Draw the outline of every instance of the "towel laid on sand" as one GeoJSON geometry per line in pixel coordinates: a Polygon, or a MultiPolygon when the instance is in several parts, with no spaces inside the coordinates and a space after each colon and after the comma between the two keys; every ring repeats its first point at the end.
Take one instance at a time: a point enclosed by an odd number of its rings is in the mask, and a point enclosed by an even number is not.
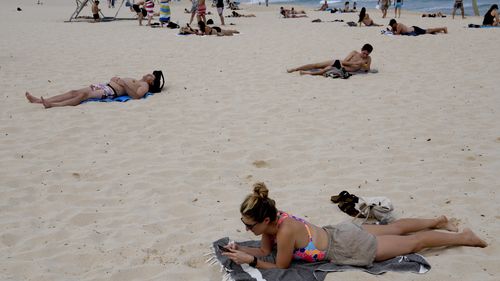
{"type": "MultiPolygon", "coordinates": [[[[423,257],[417,254],[412,254],[403,256],[399,256],[383,262],[375,262],[372,267],[362,267],[339,265],[327,262],[323,262],[309,263],[301,261],[293,261],[288,269],[257,269],[245,264],[239,265],[222,255],[220,250],[218,249],[218,245],[223,246],[229,244],[230,238],[226,237],[213,242],[214,254],[216,259],[225,273],[223,280],[246,281],[255,281],[253,280],[264,281],[323,281],[329,272],[346,271],[351,271],[355,270],[362,271],[377,275],[382,274],[388,271],[402,272],[425,273],[430,270],[431,267],[423,257]]],[[[258,247],[261,241],[246,241],[237,244],[252,247],[258,247]]],[[[271,255],[261,259],[265,261],[275,262],[275,251],[271,255]]]]}
{"type": "MultiPolygon", "coordinates": [[[[123,95],[112,99],[108,98],[104,99],[94,98],[88,99],[82,102],[82,104],[88,102],[126,102],[132,99],[133,98],[127,95],[123,95]]],[[[140,99],[144,99],[148,97],[153,95],[153,93],[148,92],[140,99]]]]}

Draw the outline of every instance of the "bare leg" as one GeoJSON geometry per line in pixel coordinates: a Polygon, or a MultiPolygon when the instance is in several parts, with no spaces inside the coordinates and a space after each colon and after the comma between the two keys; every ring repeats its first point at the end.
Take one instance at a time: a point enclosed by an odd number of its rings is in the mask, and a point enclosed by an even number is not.
{"type": "Polygon", "coordinates": [[[219,14],[221,22],[221,25],[225,25],[224,18],[223,14],[219,14]]]}
{"type": "Polygon", "coordinates": [[[296,68],[287,69],[288,74],[289,73],[302,70],[303,70],[322,69],[328,66],[333,64],[333,60],[332,60],[324,62],[311,64],[304,65],[296,68]]]}
{"type": "Polygon", "coordinates": [[[377,261],[382,261],[401,255],[417,252],[423,249],[427,248],[449,246],[461,246],[482,247],[486,247],[487,243],[481,239],[469,229],[464,229],[463,233],[448,233],[436,231],[426,231],[407,236],[393,235],[389,235],[377,236],[377,251],[375,259],[377,261]]]}
{"type": "Polygon", "coordinates": [[[28,99],[30,103],[42,103],[42,100],[39,98],[35,97],[28,92],[26,92],[25,95],[27,99],[28,99]]]}
{"type": "Polygon", "coordinates": [[[464,13],[464,9],[462,4],[461,11],[462,19],[465,19],[464,13]]]}
{"type": "Polygon", "coordinates": [[[433,229],[449,230],[447,231],[457,232],[458,230],[454,220],[448,220],[446,216],[441,216],[434,219],[421,219],[409,218],[397,220],[387,225],[363,225],[363,228],[370,233],[376,236],[389,235],[402,235],[419,231],[433,229]]]}
{"type": "Polygon", "coordinates": [[[71,98],[67,99],[63,101],[55,102],[51,102],[41,97],[42,102],[45,108],[57,107],[66,106],[75,106],[79,104],[83,101],[89,98],[88,97],[85,93],[80,93],[76,95],[75,95],[71,98]]]}
{"type": "Polygon", "coordinates": [[[431,34],[434,33],[438,33],[442,32],[444,33],[448,33],[447,28],[445,27],[441,27],[437,28],[430,28],[426,30],[426,32],[431,34]]]}
{"type": "Polygon", "coordinates": [[[189,24],[191,25],[194,18],[196,14],[196,11],[192,13],[191,12],[191,16],[189,24]]]}

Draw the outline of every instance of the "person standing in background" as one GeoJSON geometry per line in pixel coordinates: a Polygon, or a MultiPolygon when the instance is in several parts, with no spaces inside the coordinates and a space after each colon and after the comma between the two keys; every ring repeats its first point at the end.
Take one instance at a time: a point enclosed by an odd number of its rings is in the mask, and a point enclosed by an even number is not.
{"type": "Polygon", "coordinates": [[[395,18],[400,18],[402,5],[403,5],[403,0],[395,0],[394,4],[395,8],[395,18]]]}
{"type": "Polygon", "coordinates": [[[223,13],[224,7],[224,1],[222,0],[217,0],[216,6],[217,10],[219,16],[221,21],[221,25],[225,25],[223,13]]]}
{"type": "Polygon", "coordinates": [[[462,19],[466,18],[464,17],[464,13],[463,0],[455,0],[454,7],[452,13],[452,19],[454,19],[455,13],[457,9],[460,9],[461,11],[462,19]]]}

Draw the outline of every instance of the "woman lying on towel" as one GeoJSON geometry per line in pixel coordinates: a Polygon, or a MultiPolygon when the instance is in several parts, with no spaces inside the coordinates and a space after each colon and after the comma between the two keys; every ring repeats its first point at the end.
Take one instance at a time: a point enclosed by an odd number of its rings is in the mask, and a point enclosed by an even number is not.
{"type": "Polygon", "coordinates": [[[360,12],[358,22],[358,23],[360,27],[363,23],[366,26],[381,26],[383,25],[379,24],[374,23],[373,19],[370,18],[368,13],[366,13],[366,8],[364,7],[363,6],[360,12]]]}
{"type": "Polygon", "coordinates": [[[148,92],[156,93],[161,91],[164,84],[160,85],[162,79],[164,79],[161,71],[155,71],[151,74],[145,74],[141,79],[126,78],[112,77],[108,83],[97,83],[81,89],[68,91],[68,92],[48,98],[36,97],[27,92],[26,91],[25,95],[29,102],[41,104],[46,108],[65,106],[75,106],[89,99],[114,99],[121,96],[127,95],[134,99],[140,99],[148,92]]]}
{"type": "Polygon", "coordinates": [[[327,260],[337,264],[361,266],[369,266],[375,261],[381,261],[393,258],[397,256],[417,252],[425,248],[449,246],[461,246],[484,247],[488,245],[469,229],[465,229],[459,233],[456,225],[443,216],[433,219],[401,219],[387,225],[357,225],[351,221],[329,226],[319,227],[285,212],[278,210],[275,206],[275,201],[268,197],[269,192],[264,183],[256,183],[253,187],[253,193],[247,196],[240,207],[241,219],[247,230],[262,236],[260,248],[245,247],[232,243],[224,246],[229,251],[222,253],[238,264],[246,263],[251,266],[263,269],[276,268],[289,268],[292,259],[314,262],[327,260]],[[259,258],[270,254],[275,245],[277,249],[276,263],[265,262],[259,258]],[[432,230],[438,229],[446,232],[432,230]]]}

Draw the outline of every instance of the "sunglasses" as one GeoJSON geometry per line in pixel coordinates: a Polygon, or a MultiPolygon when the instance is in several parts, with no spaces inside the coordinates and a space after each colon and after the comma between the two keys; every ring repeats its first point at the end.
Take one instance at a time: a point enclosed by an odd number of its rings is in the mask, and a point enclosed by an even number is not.
{"type": "Polygon", "coordinates": [[[252,230],[252,228],[256,226],[258,223],[259,222],[257,222],[253,224],[248,224],[243,221],[243,218],[240,218],[240,219],[244,225],[245,225],[248,230],[252,230]]]}

